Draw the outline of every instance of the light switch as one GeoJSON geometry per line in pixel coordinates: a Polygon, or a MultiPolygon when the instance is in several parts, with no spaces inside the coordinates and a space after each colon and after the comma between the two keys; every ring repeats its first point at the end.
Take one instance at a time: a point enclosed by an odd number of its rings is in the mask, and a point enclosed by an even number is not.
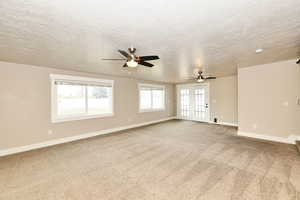
{"type": "Polygon", "coordinates": [[[283,102],[283,106],[288,107],[289,106],[289,102],[288,101],[284,101],[286,102],[283,102]]]}

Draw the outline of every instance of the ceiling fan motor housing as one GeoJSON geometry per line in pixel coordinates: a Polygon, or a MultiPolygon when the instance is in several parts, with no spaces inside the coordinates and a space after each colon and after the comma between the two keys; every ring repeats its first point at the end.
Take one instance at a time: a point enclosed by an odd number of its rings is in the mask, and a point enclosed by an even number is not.
{"type": "MultiPolygon", "coordinates": [[[[134,54],[136,50],[136,48],[130,47],[132,48],[128,48],[129,53],[125,51],[121,50],[118,50],[119,53],[124,57],[126,58],[122,59],[121,60],[126,60],[126,63],[122,66],[125,67],[137,67],[138,65],[142,65],[148,67],[153,67],[154,65],[145,61],[158,60],[159,58],[159,57],[155,55],[149,56],[137,56],[134,54]]],[[[121,59],[103,59],[106,60],[119,60],[121,59]]]]}
{"type": "Polygon", "coordinates": [[[134,54],[136,50],[136,48],[128,48],[128,51],[132,54],[134,54]]]}

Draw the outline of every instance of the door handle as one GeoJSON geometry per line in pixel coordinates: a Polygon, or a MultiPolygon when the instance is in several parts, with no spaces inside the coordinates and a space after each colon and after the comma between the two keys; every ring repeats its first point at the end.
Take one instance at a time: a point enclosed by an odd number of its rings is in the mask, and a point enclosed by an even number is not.
{"type": "Polygon", "coordinates": [[[208,103],[206,103],[205,106],[205,108],[208,108],[208,103]]]}

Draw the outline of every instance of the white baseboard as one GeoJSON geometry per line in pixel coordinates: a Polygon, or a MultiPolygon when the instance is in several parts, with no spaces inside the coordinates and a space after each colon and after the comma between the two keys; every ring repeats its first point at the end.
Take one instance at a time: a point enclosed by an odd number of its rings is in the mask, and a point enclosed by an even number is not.
{"type": "Polygon", "coordinates": [[[264,135],[254,133],[244,132],[238,131],[238,133],[237,135],[239,136],[252,138],[264,140],[275,142],[277,142],[289,144],[295,144],[296,140],[300,140],[300,136],[290,135],[292,136],[286,137],[288,138],[274,136],[264,135]]]}
{"type": "Polygon", "coordinates": [[[220,122],[216,123],[212,121],[208,121],[194,120],[185,119],[178,117],[176,117],[176,119],[185,120],[192,121],[196,121],[206,123],[214,124],[228,126],[238,127],[238,124],[225,122],[220,122]]]}
{"type": "Polygon", "coordinates": [[[68,137],[57,139],[35,144],[17,147],[1,150],[0,151],[0,157],[18,153],[42,148],[65,143],[74,141],[88,138],[97,136],[111,133],[129,129],[134,128],[140,127],[157,123],[174,119],[176,119],[176,117],[168,117],[168,118],[142,123],[130,125],[116,128],[108,129],[94,132],[68,137]]]}
{"type": "Polygon", "coordinates": [[[231,123],[225,122],[218,122],[216,123],[212,121],[209,121],[208,123],[220,125],[229,126],[238,127],[238,124],[231,123]]]}

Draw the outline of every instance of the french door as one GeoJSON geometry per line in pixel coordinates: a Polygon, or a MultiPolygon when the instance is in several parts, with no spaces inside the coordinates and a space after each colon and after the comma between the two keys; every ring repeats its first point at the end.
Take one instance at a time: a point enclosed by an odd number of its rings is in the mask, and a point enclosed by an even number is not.
{"type": "Polygon", "coordinates": [[[178,118],[183,119],[191,120],[202,121],[206,122],[209,121],[209,86],[206,84],[203,84],[199,85],[178,85],[177,90],[177,96],[178,100],[177,113],[178,118]]]}

